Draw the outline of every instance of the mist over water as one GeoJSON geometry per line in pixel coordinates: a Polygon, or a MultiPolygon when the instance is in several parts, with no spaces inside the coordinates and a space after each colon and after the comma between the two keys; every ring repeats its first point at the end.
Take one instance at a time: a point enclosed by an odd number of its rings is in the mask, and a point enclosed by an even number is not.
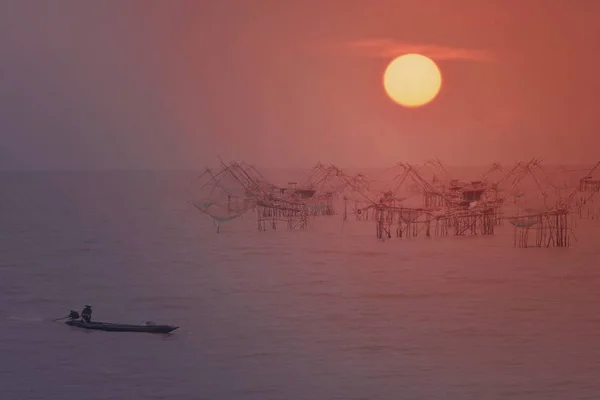
{"type": "Polygon", "coordinates": [[[186,189],[197,173],[111,172],[4,172],[0,174],[0,322],[0,385],[4,399],[261,399],[593,399],[599,392],[600,355],[598,303],[600,299],[598,224],[597,220],[577,220],[572,248],[513,248],[512,225],[498,227],[494,236],[413,238],[376,240],[374,221],[343,221],[339,216],[310,219],[309,230],[287,232],[283,225],[276,231],[257,232],[255,212],[247,212],[241,219],[222,224],[218,235],[212,221],[186,203],[186,189]],[[96,320],[137,323],[147,320],[181,326],[170,336],[127,333],[89,332],[50,321],[91,303],[96,320]]]}

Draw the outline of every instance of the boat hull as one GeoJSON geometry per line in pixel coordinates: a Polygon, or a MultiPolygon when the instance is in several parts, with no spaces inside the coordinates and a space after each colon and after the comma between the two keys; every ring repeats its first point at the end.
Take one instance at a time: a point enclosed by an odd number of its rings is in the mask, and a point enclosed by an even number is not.
{"type": "Polygon", "coordinates": [[[139,325],[121,324],[101,322],[92,322],[88,323],[78,320],[71,320],[65,322],[66,325],[92,330],[96,330],[114,332],[133,332],[156,333],[169,333],[177,329],[177,326],[165,325],[139,325]]]}

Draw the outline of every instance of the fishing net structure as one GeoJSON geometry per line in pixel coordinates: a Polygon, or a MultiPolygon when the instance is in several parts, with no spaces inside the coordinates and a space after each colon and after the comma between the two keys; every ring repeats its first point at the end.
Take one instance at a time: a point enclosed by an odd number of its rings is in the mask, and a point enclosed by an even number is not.
{"type": "Polygon", "coordinates": [[[256,200],[264,195],[269,189],[270,184],[264,178],[254,167],[240,163],[232,163],[228,165],[222,164],[220,170],[206,169],[196,180],[190,190],[190,203],[198,210],[214,220],[218,227],[222,223],[231,221],[239,217],[256,206],[256,200]]]}
{"type": "Polygon", "coordinates": [[[594,174],[600,163],[591,168],[583,177],[577,178],[582,170],[568,170],[563,167],[553,170],[543,168],[540,160],[533,160],[528,163],[519,163],[516,167],[509,193],[524,193],[518,198],[514,197],[512,216],[507,219],[515,228],[514,245],[520,247],[528,247],[530,243],[530,231],[534,231],[534,245],[538,247],[568,247],[571,239],[575,237],[572,228],[574,224],[573,216],[577,215],[582,216],[582,210],[584,206],[592,204],[594,196],[600,189],[600,180],[594,180],[594,174]],[[526,188],[535,188],[528,192],[526,188]]]}
{"type": "Polygon", "coordinates": [[[600,205],[595,202],[600,191],[600,161],[588,169],[573,169],[544,166],[541,160],[533,159],[506,166],[495,162],[481,174],[470,179],[456,178],[437,158],[417,165],[400,162],[385,170],[374,180],[361,173],[351,174],[334,165],[315,164],[300,182],[289,182],[287,188],[270,183],[254,166],[236,162],[226,164],[222,162],[219,169],[206,169],[196,180],[190,193],[190,203],[198,210],[212,219],[219,230],[221,224],[237,219],[251,210],[256,212],[258,230],[277,229],[282,224],[288,229],[307,229],[309,219],[342,214],[345,221],[352,214],[355,220],[374,221],[377,239],[385,239],[393,237],[410,238],[422,234],[426,236],[467,235],[494,235],[496,227],[507,221],[514,229],[514,246],[567,247],[572,237],[573,215],[593,219],[600,218],[600,205]]]}
{"type": "Polygon", "coordinates": [[[426,236],[437,235],[444,236],[453,231],[455,235],[477,234],[479,230],[483,234],[492,234],[495,216],[494,209],[485,199],[486,186],[481,182],[463,182],[452,178],[437,159],[421,165],[413,165],[406,163],[399,163],[384,172],[388,176],[380,180],[390,182],[390,175],[394,176],[374,207],[377,226],[377,236],[382,239],[391,237],[393,231],[399,237],[415,237],[423,230],[426,236]],[[431,180],[427,180],[423,175],[432,176],[431,180]]]}
{"type": "Polygon", "coordinates": [[[338,210],[343,204],[343,210],[344,218],[347,219],[349,203],[352,208],[350,212],[355,213],[360,202],[369,201],[365,194],[371,192],[371,183],[364,174],[360,173],[353,175],[347,173],[334,165],[325,165],[318,162],[309,172],[301,183],[302,190],[311,193],[306,198],[306,203],[312,215],[316,216],[321,215],[332,215],[339,214],[338,210]]]}
{"type": "Polygon", "coordinates": [[[198,177],[190,194],[191,200],[189,201],[196,209],[214,219],[218,232],[220,224],[234,220],[251,210],[256,210],[257,214],[258,230],[266,230],[268,226],[275,230],[280,222],[284,222],[289,229],[305,229],[307,225],[309,212],[303,193],[279,187],[271,183],[254,167],[243,163],[234,162],[229,164],[222,163],[219,170],[208,169],[198,177]]]}
{"type": "Polygon", "coordinates": [[[457,235],[493,235],[496,227],[506,219],[516,228],[515,235],[524,233],[523,243],[527,242],[527,230],[537,224],[540,230],[536,244],[566,246],[568,223],[563,216],[568,214],[564,190],[554,182],[538,160],[534,159],[527,162],[521,162],[510,168],[506,169],[496,162],[477,180],[464,180],[453,178],[438,160],[429,161],[422,165],[399,163],[388,171],[396,174],[377,204],[373,206],[376,217],[378,238],[391,237],[394,230],[397,237],[416,236],[423,230],[427,236],[452,234],[457,235]],[[559,226],[549,227],[550,219],[558,216],[559,226]],[[505,203],[509,203],[509,217],[504,217],[505,203]],[[423,175],[432,176],[428,181],[423,175]]]}
{"type": "Polygon", "coordinates": [[[586,172],[584,176],[579,178],[577,189],[577,193],[573,193],[570,200],[574,205],[580,218],[596,220],[600,220],[600,202],[598,194],[600,191],[600,162],[598,162],[586,172]]]}

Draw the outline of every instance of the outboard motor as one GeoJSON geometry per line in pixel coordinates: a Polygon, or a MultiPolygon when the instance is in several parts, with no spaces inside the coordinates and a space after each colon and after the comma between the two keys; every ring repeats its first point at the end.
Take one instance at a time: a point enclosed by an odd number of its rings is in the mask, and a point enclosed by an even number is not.
{"type": "Polygon", "coordinates": [[[69,319],[72,320],[76,320],[80,318],[80,314],[76,311],[75,310],[71,310],[68,316],[69,319]]]}

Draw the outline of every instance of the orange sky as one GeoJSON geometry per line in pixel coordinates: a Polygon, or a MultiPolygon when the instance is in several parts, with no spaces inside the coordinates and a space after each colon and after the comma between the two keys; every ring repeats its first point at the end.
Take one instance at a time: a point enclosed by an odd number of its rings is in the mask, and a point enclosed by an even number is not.
{"type": "Polygon", "coordinates": [[[0,89],[0,168],[199,168],[214,162],[217,155],[264,166],[305,167],[320,161],[347,167],[385,166],[399,160],[417,163],[434,156],[450,164],[475,164],[513,161],[538,157],[549,163],[590,163],[600,158],[598,105],[600,37],[600,2],[507,0],[465,1],[427,0],[333,1],[183,1],[139,0],[95,2],[68,0],[50,4],[8,0],[0,5],[0,89]],[[420,109],[403,109],[388,99],[381,85],[383,70],[392,58],[408,51],[426,54],[438,62],[443,75],[442,91],[434,102],[420,109]]]}

